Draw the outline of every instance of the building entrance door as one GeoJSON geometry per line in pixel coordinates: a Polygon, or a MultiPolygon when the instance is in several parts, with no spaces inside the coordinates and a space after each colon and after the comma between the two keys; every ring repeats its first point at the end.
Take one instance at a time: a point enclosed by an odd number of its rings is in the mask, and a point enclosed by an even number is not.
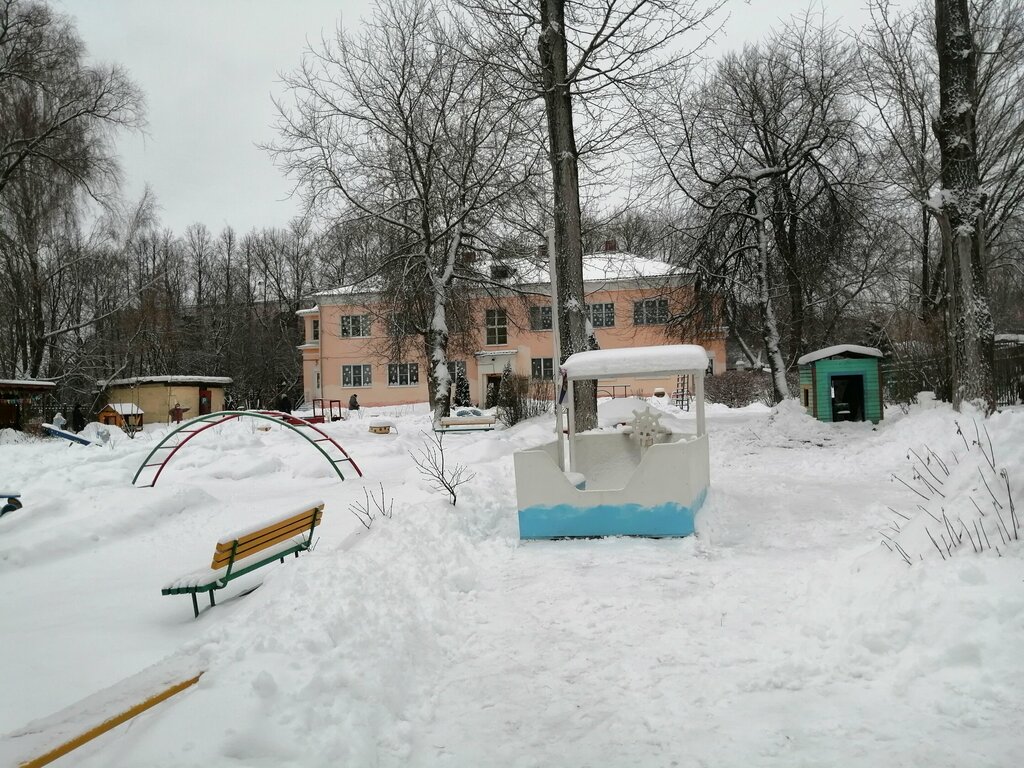
{"type": "Polygon", "coordinates": [[[490,374],[486,376],[486,394],[484,407],[489,409],[497,406],[498,396],[501,379],[501,374],[490,374]]]}

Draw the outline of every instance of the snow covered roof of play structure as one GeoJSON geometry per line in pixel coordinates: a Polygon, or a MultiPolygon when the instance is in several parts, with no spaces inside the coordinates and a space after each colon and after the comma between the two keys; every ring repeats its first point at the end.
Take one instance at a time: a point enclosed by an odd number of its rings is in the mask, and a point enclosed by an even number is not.
{"type": "Polygon", "coordinates": [[[882,352],[876,348],[850,344],[844,344],[825,348],[803,355],[797,360],[798,365],[803,365],[820,360],[842,354],[850,354],[854,355],[880,358],[884,356],[882,352]]]}
{"type": "Polygon", "coordinates": [[[587,351],[574,354],[563,363],[569,379],[588,379],[640,375],[666,375],[687,372],[704,372],[708,364],[707,352],[701,345],[668,345],[587,351]]]}
{"type": "Polygon", "coordinates": [[[132,403],[111,403],[106,406],[122,416],[131,415],[143,415],[144,411],[137,405],[132,403]]]}

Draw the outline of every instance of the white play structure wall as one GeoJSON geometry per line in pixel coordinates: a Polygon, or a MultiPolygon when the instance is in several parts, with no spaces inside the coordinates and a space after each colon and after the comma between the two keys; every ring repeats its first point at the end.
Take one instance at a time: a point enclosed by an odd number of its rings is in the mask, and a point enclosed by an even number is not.
{"type": "Polygon", "coordinates": [[[706,491],[710,480],[707,435],[651,446],[637,466],[626,448],[639,450],[626,435],[613,434],[578,435],[577,452],[577,470],[586,476],[587,490],[576,490],[556,464],[557,445],[553,443],[514,454],[518,506],[520,510],[536,506],[549,507],[563,504],[583,508],[599,505],[639,504],[644,507],[652,507],[671,501],[688,507],[706,491]]]}

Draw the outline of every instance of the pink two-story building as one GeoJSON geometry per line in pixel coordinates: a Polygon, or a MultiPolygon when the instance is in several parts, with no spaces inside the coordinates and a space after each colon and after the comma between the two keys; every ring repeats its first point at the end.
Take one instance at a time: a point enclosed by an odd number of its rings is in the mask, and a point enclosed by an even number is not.
{"type": "MultiPolygon", "coordinates": [[[[305,326],[305,343],[301,345],[305,402],[318,398],[347,402],[353,393],[365,407],[425,402],[428,398],[426,360],[419,346],[412,344],[401,360],[387,359],[387,325],[379,310],[379,295],[356,285],[315,294],[316,306],[298,312],[305,326]]],[[[450,353],[449,371],[468,380],[471,401],[483,407],[492,407],[504,366],[533,379],[550,380],[558,367],[553,354],[552,312],[548,271],[525,261],[498,265],[492,275],[509,285],[506,291],[475,294],[468,300],[475,330],[458,346],[468,351],[450,353]]],[[[711,374],[725,371],[725,329],[712,331],[699,340],[669,335],[669,318],[682,312],[693,298],[687,278],[673,274],[669,264],[615,251],[584,256],[584,283],[589,315],[596,340],[602,349],[677,343],[702,343],[711,358],[711,374]]],[[[661,388],[669,397],[679,384],[675,379],[616,380],[614,394],[624,394],[623,385],[634,395],[652,395],[661,388]]],[[[602,394],[613,394],[610,384],[602,394]]]]}

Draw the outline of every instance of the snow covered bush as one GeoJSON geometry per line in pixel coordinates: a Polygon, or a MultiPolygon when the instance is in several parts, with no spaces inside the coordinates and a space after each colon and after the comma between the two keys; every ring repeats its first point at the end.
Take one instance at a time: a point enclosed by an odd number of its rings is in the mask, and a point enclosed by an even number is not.
{"type": "Polygon", "coordinates": [[[510,427],[527,418],[529,391],[529,378],[513,372],[510,365],[506,364],[501,377],[497,399],[497,414],[502,423],[510,427]]]}

